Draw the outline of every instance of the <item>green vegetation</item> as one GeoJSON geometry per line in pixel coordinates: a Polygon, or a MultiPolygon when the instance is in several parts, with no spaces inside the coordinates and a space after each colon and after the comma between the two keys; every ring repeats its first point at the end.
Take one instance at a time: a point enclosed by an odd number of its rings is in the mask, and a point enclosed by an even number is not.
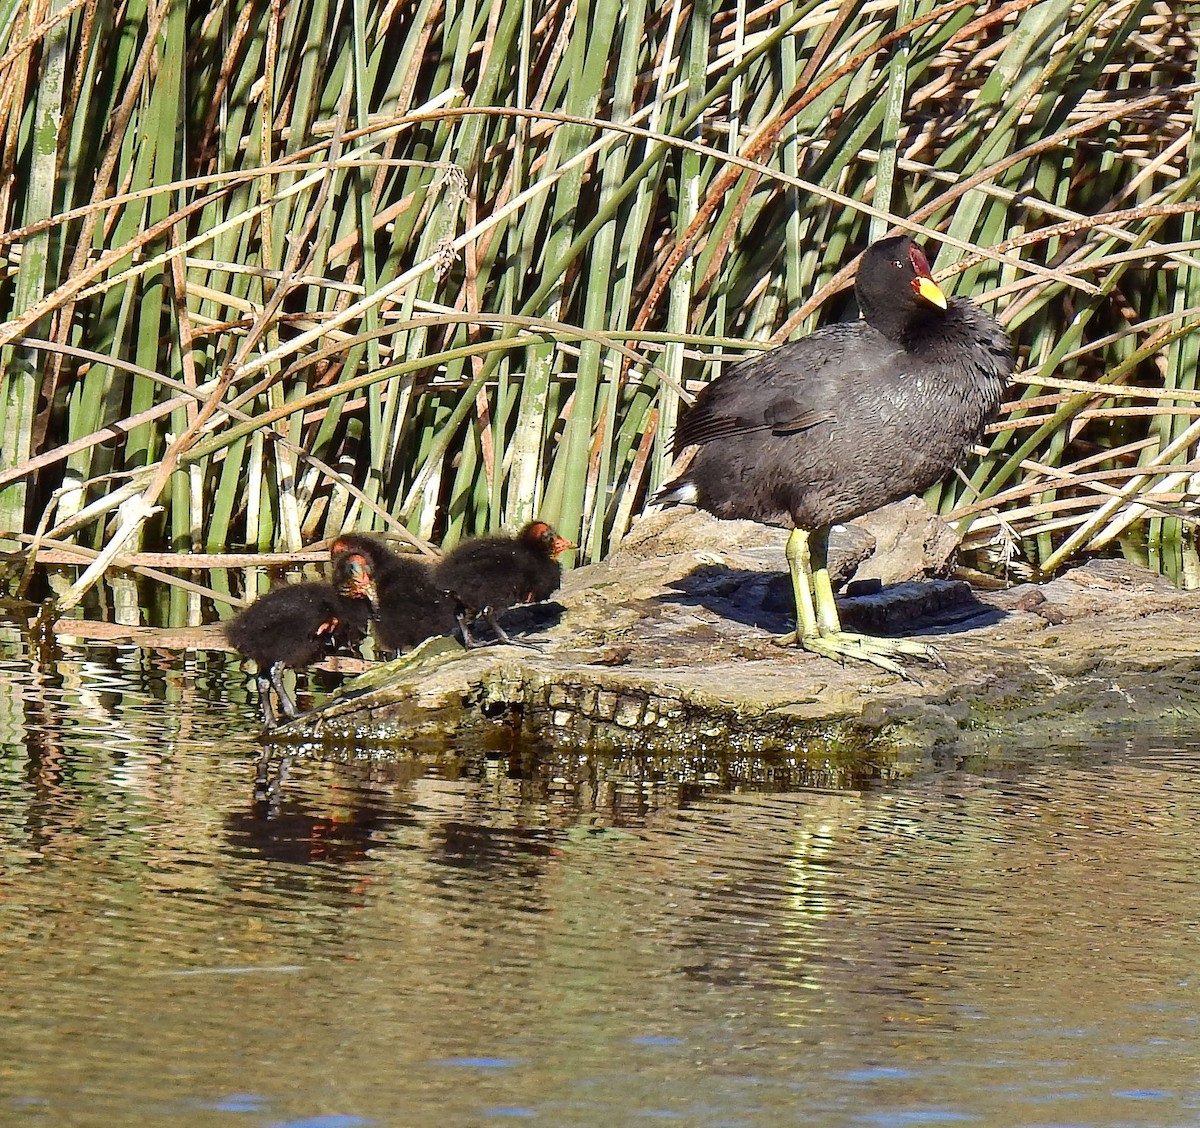
{"type": "Polygon", "coordinates": [[[101,549],[291,550],[355,525],[450,540],[545,513],[594,560],[620,537],[669,466],[669,435],[682,399],[730,358],[845,315],[853,254],[895,222],[920,232],[948,289],[994,303],[1022,346],[1022,387],[966,476],[935,491],[941,511],[971,521],[975,544],[997,541],[1047,569],[1135,530],[1156,547],[1178,544],[1186,524],[1200,423],[1200,358],[1195,43],[1181,5],[1113,0],[713,3],[427,0],[221,4],[0,0],[0,529],[12,538],[101,549]]]}

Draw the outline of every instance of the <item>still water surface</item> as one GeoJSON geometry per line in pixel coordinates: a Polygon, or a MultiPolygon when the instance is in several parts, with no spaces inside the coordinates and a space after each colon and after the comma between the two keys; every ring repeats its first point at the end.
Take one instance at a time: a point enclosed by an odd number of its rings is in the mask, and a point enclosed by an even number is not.
{"type": "Polygon", "coordinates": [[[940,769],[898,784],[867,780],[855,789],[730,794],[662,782],[599,787],[469,750],[438,765],[294,762],[273,803],[255,797],[257,709],[230,657],[69,648],[38,662],[12,630],[0,636],[0,1125],[59,1126],[473,1126],[528,1120],[549,1125],[843,1126],[940,1125],[1200,1125],[1200,737],[1128,732],[1086,751],[1030,750],[1029,765],[990,773],[940,769]]]}

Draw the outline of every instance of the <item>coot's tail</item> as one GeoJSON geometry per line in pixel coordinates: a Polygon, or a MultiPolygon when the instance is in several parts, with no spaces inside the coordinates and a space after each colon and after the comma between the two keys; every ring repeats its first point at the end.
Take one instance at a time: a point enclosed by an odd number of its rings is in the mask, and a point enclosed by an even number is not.
{"type": "Polygon", "coordinates": [[[668,506],[681,504],[694,505],[698,504],[698,493],[696,485],[687,477],[683,476],[663,485],[650,500],[651,504],[668,506]]]}

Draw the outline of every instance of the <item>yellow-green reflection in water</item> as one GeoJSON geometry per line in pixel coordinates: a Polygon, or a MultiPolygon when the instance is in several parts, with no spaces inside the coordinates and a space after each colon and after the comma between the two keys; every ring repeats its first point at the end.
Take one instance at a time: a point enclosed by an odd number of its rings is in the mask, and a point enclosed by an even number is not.
{"type": "Polygon", "coordinates": [[[629,794],[467,752],[432,772],[406,762],[368,767],[293,761],[273,811],[254,799],[256,708],[226,656],[158,656],[134,650],[70,650],[39,666],[10,632],[0,662],[0,924],[0,1123],[7,1125],[289,1125],[308,1128],[536,1123],[607,1126],[671,1121],[686,1125],[1194,1125],[1199,1123],[1200,743],[1136,733],[1072,755],[1048,751],[1004,776],[940,770],[900,785],[865,782],[859,790],[727,794],[653,784],[652,765],[629,794]]]}

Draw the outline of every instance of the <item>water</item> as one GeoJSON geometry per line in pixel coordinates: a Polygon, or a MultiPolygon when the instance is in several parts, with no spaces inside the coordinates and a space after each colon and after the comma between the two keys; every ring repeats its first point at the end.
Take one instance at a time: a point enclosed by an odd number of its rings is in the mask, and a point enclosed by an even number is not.
{"type": "Polygon", "coordinates": [[[1200,1125],[1200,741],[1139,731],[1071,754],[1031,750],[1030,765],[990,775],[947,769],[900,784],[865,781],[859,790],[725,793],[642,779],[605,785],[529,759],[492,759],[469,748],[436,762],[345,765],[295,760],[272,803],[255,796],[257,708],[227,655],[173,655],[118,648],[68,649],[39,665],[11,630],[0,636],[0,1125],[357,1126],[534,1124],[599,1126],[1200,1125]]]}

